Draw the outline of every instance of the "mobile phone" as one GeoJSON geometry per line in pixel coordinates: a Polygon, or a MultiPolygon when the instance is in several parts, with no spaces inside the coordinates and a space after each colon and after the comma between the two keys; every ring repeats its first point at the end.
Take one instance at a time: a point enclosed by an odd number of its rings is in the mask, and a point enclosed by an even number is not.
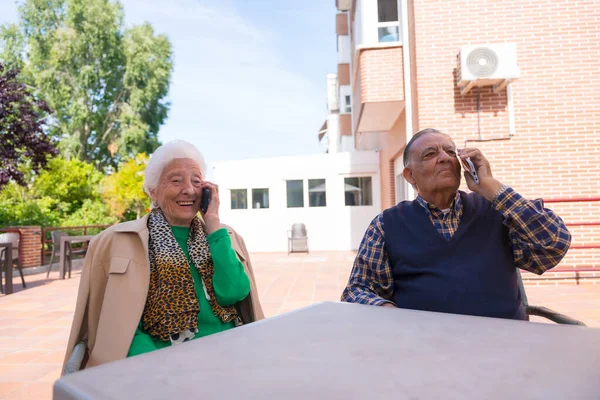
{"type": "Polygon", "coordinates": [[[204,214],[206,213],[210,202],[211,196],[211,192],[210,188],[206,187],[204,188],[203,188],[201,192],[200,207],[200,211],[204,214]]]}
{"type": "Polygon", "coordinates": [[[464,161],[468,164],[463,166],[467,169],[468,168],[474,180],[477,185],[479,184],[479,178],[477,172],[473,163],[470,159],[470,157],[467,157],[467,158],[462,161],[464,161]]]}

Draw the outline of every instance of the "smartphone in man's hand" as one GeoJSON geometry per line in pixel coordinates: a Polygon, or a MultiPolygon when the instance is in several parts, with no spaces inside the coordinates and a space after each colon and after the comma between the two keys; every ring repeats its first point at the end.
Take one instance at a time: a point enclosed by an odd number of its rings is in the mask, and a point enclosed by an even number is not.
{"type": "Polygon", "coordinates": [[[470,172],[470,173],[474,180],[477,185],[479,184],[479,178],[475,167],[473,163],[470,158],[470,157],[465,158],[467,159],[463,159],[459,157],[466,171],[470,172]]]}

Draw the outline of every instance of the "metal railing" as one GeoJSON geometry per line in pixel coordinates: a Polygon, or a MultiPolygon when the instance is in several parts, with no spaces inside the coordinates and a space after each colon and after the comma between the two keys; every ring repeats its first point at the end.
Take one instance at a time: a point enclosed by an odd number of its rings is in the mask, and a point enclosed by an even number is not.
{"type": "MultiPolygon", "coordinates": [[[[600,202],[600,197],[574,197],[570,198],[563,198],[545,199],[543,203],[573,203],[584,202],[589,203],[596,202],[600,202]]],[[[576,222],[565,222],[565,226],[600,226],[600,221],[578,221],[576,222]]],[[[595,244],[581,245],[574,245],[570,246],[570,249],[600,249],[600,243],[593,243],[595,244]]]]}
{"type": "MultiPolygon", "coordinates": [[[[552,281],[559,280],[575,280],[578,285],[581,279],[589,279],[600,278],[600,274],[596,276],[595,272],[600,273],[600,268],[590,267],[585,267],[557,268],[549,270],[548,273],[570,273],[575,275],[573,276],[554,276],[543,279],[552,281]],[[582,276],[581,273],[594,273],[594,276],[582,276]]],[[[566,197],[562,198],[543,199],[545,204],[552,203],[587,203],[600,202],[600,197],[566,197]]],[[[570,250],[585,250],[600,249],[600,243],[593,243],[591,244],[576,244],[570,246],[570,250]]],[[[566,227],[573,226],[600,226],[600,221],[569,221],[571,222],[565,222],[566,227]]],[[[535,280],[540,278],[523,278],[526,280],[535,280]]]]}
{"type": "MultiPolygon", "coordinates": [[[[53,251],[53,241],[51,235],[51,231],[64,231],[70,235],[81,235],[96,234],[113,225],[110,224],[106,224],[104,225],[94,225],[58,227],[46,227],[42,229],[41,240],[41,260],[44,265],[46,263],[53,251]]],[[[81,248],[84,249],[87,247],[87,243],[81,243],[81,248]]]]}

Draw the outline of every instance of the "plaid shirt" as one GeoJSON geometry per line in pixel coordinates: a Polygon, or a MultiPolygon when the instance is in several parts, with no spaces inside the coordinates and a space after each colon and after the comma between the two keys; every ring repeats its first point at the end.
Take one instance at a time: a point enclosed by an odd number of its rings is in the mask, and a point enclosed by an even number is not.
{"type": "MultiPolygon", "coordinates": [[[[492,206],[504,216],[504,223],[509,229],[515,266],[539,275],[558,264],[570,246],[571,236],[562,219],[549,210],[544,208],[543,200],[539,199],[531,201],[525,199],[512,189],[505,186],[492,202],[492,206]]],[[[390,303],[394,288],[393,274],[384,245],[383,214],[379,214],[370,224],[361,243],[348,283],[341,297],[341,301],[375,305],[390,303]]],[[[450,239],[458,228],[462,214],[462,204],[458,191],[450,210],[446,214],[418,196],[416,201],[424,208],[434,226],[446,239],[450,239]]]]}
{"type": "MultiPolygon", "coordinates": [[[[457,192],[449,210],[445,213],[433,205],[428,203],[418,195],[416,201],[425,209],[425,210],[430,220],[439,232],[446,240],[450,240],[458,228],[461,216],[463,211],[461,198],[459,192],[457,192]]],[[[383,227],[383,221],[381,223],[383,227]]]]}

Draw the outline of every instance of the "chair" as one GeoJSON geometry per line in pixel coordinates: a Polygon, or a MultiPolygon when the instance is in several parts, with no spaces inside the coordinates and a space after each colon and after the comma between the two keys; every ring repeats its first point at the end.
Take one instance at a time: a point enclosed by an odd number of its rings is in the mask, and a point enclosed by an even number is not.
{"type": "Polygon", "coordinates": [[[577,325],[582,326],[587,326],[582,322],[580,321],[559,313],[555,311],[542,306],[533,306],[529,304],[525,290],[521,274],[519,269],[517,269],[518,278],[518,282],[523,304],[526,314],[528,322],[530,316],[538,316],[542,317],[559,324],[577,325]]]}
{"type": "MultiPolygon", "coordinates": [[[[0,242],[5,243],[12,243],[12,255],[6,255],[6,248],[0,249],[0,266],[3,266],[5,261],[6,257],[11,257],[11,268],[15,260],[21,278],[23,287],[26,288],[26,286],[22,269],[22,264],[21,260],[19,256],[19,247],[20,237],[19,233],[4,233],[0,235],[0,242]]],[[[1,278],[0,280],[0,292],[4,293],[1,278]]],[[[12,273],[12,268],[9,269],[5,271],[5,275],[6,274],[12,273]]]]}
{"type": "MultiPolygon", "coordinates": [[[[67,236],[67,232],[57,231],[51,231],[52,243],[52,250],[51,257],[47,272],[47,278],[48,278],[52,268],[54,257],[59,257],[60,249],[60,239],[65,236],[67,236]]],[[[70,276],[72,261],[72,254],[85,254],[87,250],[86,249],[78,250],[72,250],[70,242],[66,242],[66,264],[65,266],[68,270],[70,276]]]]}
{"type": "Polygon", "coordinates": [[[87,342],[88,341],[84,340],[77,343],[74,348],[72,353],[63,370],[63,375],[67,375],[79,371],[87,352],[87,342]]]}
{"type": "Polygon", "coordinates": [[[306,226],[302,223],[297,223],[292,225],[291,231],[288,231],[288,254],[295,252],[304,252],[309,253],[308,240],[306,226]]]}

